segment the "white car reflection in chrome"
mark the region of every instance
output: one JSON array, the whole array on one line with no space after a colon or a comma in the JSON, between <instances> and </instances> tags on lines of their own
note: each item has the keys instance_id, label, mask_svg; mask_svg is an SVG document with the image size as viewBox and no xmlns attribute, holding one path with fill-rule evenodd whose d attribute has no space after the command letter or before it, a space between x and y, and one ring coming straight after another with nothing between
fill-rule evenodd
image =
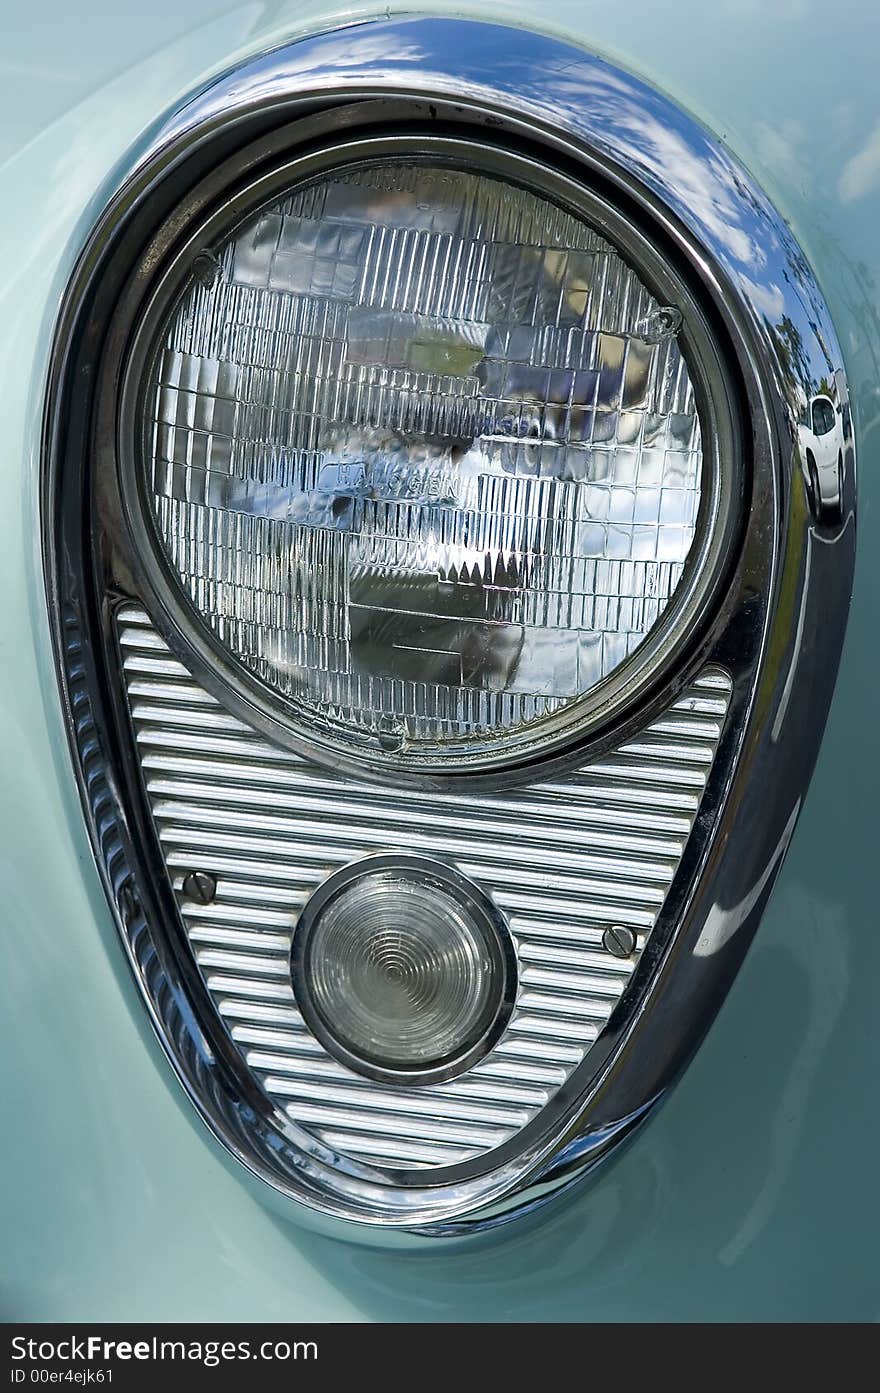
<instances>
[{"instance_id":1,"label":"white car reflection in chrome","mask_svg":"<svg viewBox=\"0 0 880 1393\"><path fill-rule=\"evenodd\" d=\"M801 416L798 429L803 465L811 492L820 512L827 517L839 517L841 513L844 463L844 431L843 408L835 404L829 396L821 394L813 397L806 406Z\"/></svg>"}]
</instances>

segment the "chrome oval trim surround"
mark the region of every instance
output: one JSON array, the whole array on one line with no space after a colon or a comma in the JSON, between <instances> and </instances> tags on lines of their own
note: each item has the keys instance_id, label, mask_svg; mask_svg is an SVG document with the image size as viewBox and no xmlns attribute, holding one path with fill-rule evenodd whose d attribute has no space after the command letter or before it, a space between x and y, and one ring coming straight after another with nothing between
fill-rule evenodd
<instances>
[{"instance_id":1,"label":"chrome oval trim surround","mask_svg":"<svg viewBox=\"0 0 880 1393\"><path fill-rule=\"evenodd\" d=\"M378 20L295 42L216 79L165 121L108 202L80 259L60 312L46 401L42 507L47 593L74 762L98 865L133 969L160 1041L199 1113L225 1148L272 1187L325 1215L432 1236L473 1232L542 1203L574 1182L635 1130L665 1093L709 1026L749 944L792 833L819 746L839 661L853 574L855 534L855 453L850 426L843 426L841 507L812 516L798 433L799 396L784 325L795 327L812 377L839 372L841 404L845 393L842 358L822 296L790 231L742 169L701 126L644 83L560 40L472 20ZM103 330L126 275L160 219L185 200L204 170L242 146L312 113L380 101L402 102L410 120L447 122L494 140L543 147L649 226L697 280L739 372L753 473L749 520L725 595L667 696L709 661L727 670L733 682L730 712L695 827L639 969L640 983L626 1015L616 1014L570 1081L564 1112L552 1136L536 1135L517 1157L432 1191L395 1187L359 1164L343 1161L273 1108L216 1027L203 982L180 942L176 910L151 834L126 736L121 684L113 661L114 613L121 601L136 595L117 514L100 513L95 548L91 539L92 368L106 349ZM606 737L620 742L637 727L630 719Z\"/></svg>"}]
</instances>

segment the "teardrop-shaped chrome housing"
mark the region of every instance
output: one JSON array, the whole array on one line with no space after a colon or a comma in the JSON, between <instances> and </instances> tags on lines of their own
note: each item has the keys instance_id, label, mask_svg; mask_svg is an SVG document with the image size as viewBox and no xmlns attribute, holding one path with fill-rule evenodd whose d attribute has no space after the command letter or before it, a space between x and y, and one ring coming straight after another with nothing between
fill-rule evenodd
<instances>
[{"instance_id":1,"label":"teardrop-shaped chrome housing","mask_svg":"<svg viewBox=\"0 0 880 1393\"><path fill-rule=\"evenodd\" d=\"M525 1210L570 1186L647 1118L700 1041L740 963L789 842L821 738L839 659L854 567L855 450L841 352L819 289L788 227L726 150L678 107L637 79L559 40L461 19L375 21L298 41L222 75L167 118L108 199L63 300L47 394L43 514L47 587L74 762L102 876L136 980L171 1064L215 1137L253 1174L308 1215L433 1236L471 1232ZM211 231L233 228L305 171L421 145L579 208L659 291L667 316L644 328L643 340L684 329L688 342L719 525L708 529L707 583L642 671L541 749L500 748L490 761L418 763L320 740L215 645L163 555L137 483L140 407L154 324L188 277L214 278ZM324 883L367 858L404 852L436 861L469 885L513 950L502 1024L451 1077L397 1081L347 1069L300 1011L293 936ZM821 474L812 440L816 424L840 446Z\"/></svg>"}]
</instances>

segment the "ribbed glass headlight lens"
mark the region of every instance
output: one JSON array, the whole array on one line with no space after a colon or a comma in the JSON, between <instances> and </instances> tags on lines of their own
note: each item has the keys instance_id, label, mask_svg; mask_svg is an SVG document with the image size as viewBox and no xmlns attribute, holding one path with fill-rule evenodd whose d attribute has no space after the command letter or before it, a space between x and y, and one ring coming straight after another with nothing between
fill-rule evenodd
<instances>
[{"instance_id":1,"label":"ribbed glass headlight lens","mask_svg":"<svg viewBox=\"0 0 880 1393\"><path fill-rule=\"evenodd\" d=\"M146 396L144 488L168 562L216 641L304 728L324 740L395 757L470 758L494 749L538 751L556 737L560 715L571 717L632 667L686 581L704 487L700 423L690 371L678 344L679 309L660 304L622 255L579 216L495 176L409 160L332 171L260 210L197 266L198 276L164 317Z\"/></svg>"}]
</instances>

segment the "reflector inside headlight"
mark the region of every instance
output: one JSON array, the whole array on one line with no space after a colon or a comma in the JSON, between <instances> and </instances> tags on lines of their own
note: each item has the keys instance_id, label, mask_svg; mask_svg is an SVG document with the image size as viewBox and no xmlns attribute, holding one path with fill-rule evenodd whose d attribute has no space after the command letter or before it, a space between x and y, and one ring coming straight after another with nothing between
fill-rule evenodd
<instances>
[{"instance_id":1,"label":"reflector inside headlight","mask_svg":"<svg viewBox=\"0 0 880 1393\"><path fill-rule=\"evenodd\" d=\"M209 258L162 324L147 402L147 488L162 544L188 596L219 641L301 723L330 739L392 753L468 756L492 746L539 748L551 738L559 715L626 671L681 585L695 536L702 478L701 431L691 379L676 338L680 312L660 304L618 252L573 212L495 177L410 161L336 170L254 215Z\"/></svg>"}]
</instances>

